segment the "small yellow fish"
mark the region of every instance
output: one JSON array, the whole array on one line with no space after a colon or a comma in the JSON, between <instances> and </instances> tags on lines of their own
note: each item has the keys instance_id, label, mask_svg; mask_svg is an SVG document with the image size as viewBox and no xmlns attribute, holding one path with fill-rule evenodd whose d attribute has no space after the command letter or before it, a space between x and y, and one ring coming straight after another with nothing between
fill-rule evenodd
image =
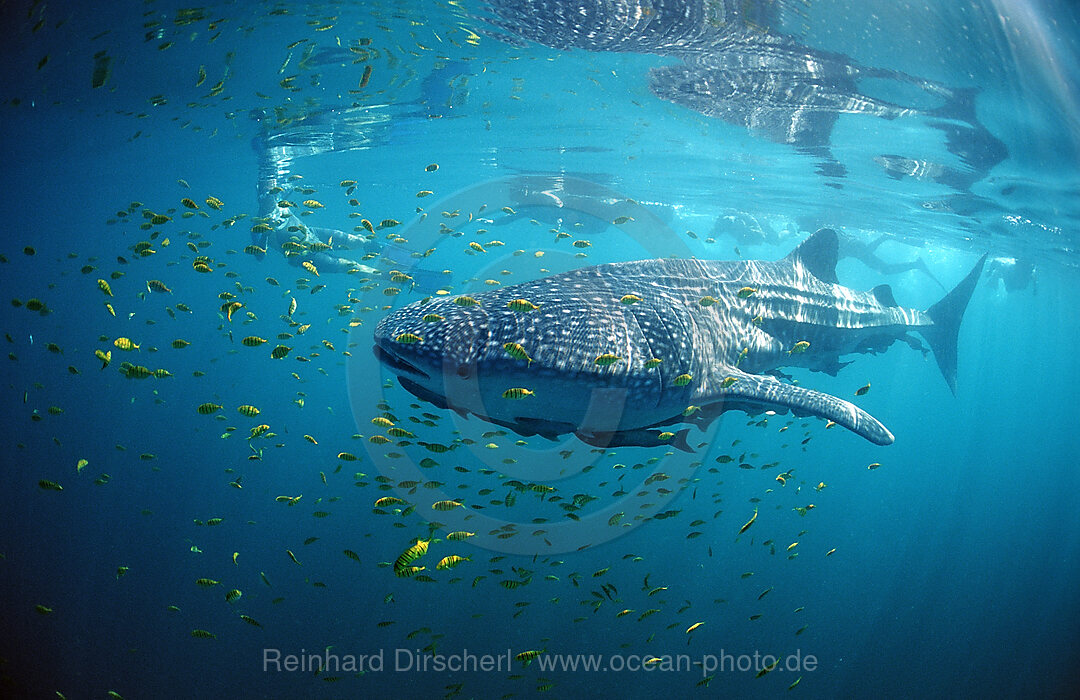
<instances>
[{"instance_id":1,"label":"small yellow fish","mask_svg":"<svg viewBox=\"0 0 1080 700\"><path fill-rule=\"evenodd\" d=\"M406 567L414 561L427 553L430 540L418 540L417 542L405 550L394 562L393 567L396 575L403 576L409 576L418 572L412 572L406 573Z\"/></svg>"},{"instance_id":2,"label":"small yellow fish","mask_svg":"<svg viewBox=\"0 0 1080 700\"><path fill-rule=\"evenodd\" d=\"M522 360L526 360L529 365L531 365L532 359L527 353L524 347L518 343L514 342L508 342L502 345L507 354L516 359Z\"/></svg>"},{"instance_id":3,"label":"small yellow fish","mask_svg":"<svg viewBox=\"0 0 1080 700\"><path fill-rule=\"evenodd\" d=\"M725 389L730 387L739 380L735 377L727 376L721 383L721 388Z\"/></svg>"},{"instance_id":4,"label":"small yellow fish","mask_svg":"<svg viewBox=\"0 0 1080 700\"><path fill-rule=\"evenodd\" d=\"M679 375L671 382L675 386L681 387L685 386L691 382L693 378L692 374L688 373L683 374Z\"/></svg>"},{"instance_id":5,"label":"small yellow fish","mask_svg":"<svg viewBox=\"0 0 1080 700\"><path fill-rule=\"evenodd\" d=\"M800 354L805 353L810 346L810 342L803 340L796 343L792 347L787 354Z\"/></svg>"},{"instance_id":6,"label":"small yellow fish","mask_svg":"<svg viewBox=\"0 0 1080 700\"><path fill-rule=\"evenodd\" d=\"M99 288L105 295L110 297L114 296L108 281L102 279L98 279L97 284Z\"/></svg>"},{"instance_id":7,"label":"small yellow fish","mask_svg":"<svg viewBox=\"0 0 1080 700\"><path fill-rule=\"evenodd\" d=\"M519 298L510 301L507 305L511 310L521 312L527 312L534 311L540 308L539 306L528 300Z\"/></svg>"},{"instance_id":8,"label":"small yellow fish","mask_svg":"<svg viewBox=\"0 0 1080 700\"><path fill-rule=\"evenodd\" d=\"M464 557L457 555L450 555L441 559L436 565L436 570L443 570L452 569L461 563L467 561L471 561L470 557Z\"/></svg>"},{"instance_id":9,"label":"small yellow fish","mask_svg":"<svg viewBox=\"0 0 1080 700\"><path fill-rule=\"evenodd\" d=\"M626 294L620 298L620 302L624 304L629 305L643 301L642 297L638 296L634 294Z\"/></svg>"},{"instance_id":10,"label":"small yellow fish","mask_svg":"<svg viewBox=\"0 0 1080 700\"><path fill-rule=\"evenodd\" d=\"M533 396L534 392L526 388L514 387L506 390L502 393L502 397L506 399L515 400L521 399L528 396Z\"/></svg>"},{"instance_id":11,"label":"small yellow fish","mask_svg":"<svg viewBox=\"0 0 1080 700\"><path fill-rule=\"evenodd\" d=\"M862 396L866 394L870 389L870 383L868 382L867 384L860 388L855 391L855 396Z\"/></svg>"},{"instance_id":12,"label":"small yellow fish","mask_svg":"<svg viewBox=\"0 0 1080 700\"><path fill-rule=\"evenodd\" d=\"M541 650L526 650L515 655L515 659L526 666L545 652Z\"/></svg>"},{"instance_id":13,"label":"small yellow fish","mask_svg":"<svg viewBox=\"0 0 1080 700\"><path fill-rule=\"evenodd\" d=\"M141 347L125 337L120 337L114 340L114 346L122 350L127 351L137 350Z\"/></svg>"},{"instance_id":14,"label":"small yellow fish","mask_svg":"<svg viewBox=\"0 0 1080 700\"><path fill-rule=\"evenodd\" d=\"M738 533L740 535L742 534L750 528L756 520L758 514L758 510L759 509L755 508L753 515L740 529Z\"/></svg>"},{"instance_id":15,"label":"small yellow fish","mask_svg":"<svg viewBox=\"0 0 1080 700\"><path fill-rule=\"evenodd\" d=\"M594 364L601 366L608 366L616 363L622 359L621 357L613 353L606 353L599 356L594 360Z\"/></svg>"},{"instance_id":16,"label":"small yellow fish","mask_svg":"<svg viewBox=\"0 0 1080 700\"><path fill-rule=\"evenodd\" d=\"M745 286L737 292L738 297L744 299L748 298L756 293L757 289L749 286Z\"/></svg>"}]
</instances>

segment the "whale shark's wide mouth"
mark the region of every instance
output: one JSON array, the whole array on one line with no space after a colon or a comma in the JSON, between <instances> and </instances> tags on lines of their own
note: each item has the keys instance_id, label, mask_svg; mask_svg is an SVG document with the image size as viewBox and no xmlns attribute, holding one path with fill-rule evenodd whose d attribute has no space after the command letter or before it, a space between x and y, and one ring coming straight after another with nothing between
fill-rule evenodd
<instances>
[{"instance_id":1,"label":"whale shark's wide mouth","mask_svg":"<svg viewBox=\"0 0 1080 700\"><path fill-rule=\"evenodd\" d=\"M430 379L430 375L414 365L402 357L391 348L385 347L377 342L373 347L373 351L378 361L392 370L398 373L404 373Z\"/></svg>"}]
</instances>

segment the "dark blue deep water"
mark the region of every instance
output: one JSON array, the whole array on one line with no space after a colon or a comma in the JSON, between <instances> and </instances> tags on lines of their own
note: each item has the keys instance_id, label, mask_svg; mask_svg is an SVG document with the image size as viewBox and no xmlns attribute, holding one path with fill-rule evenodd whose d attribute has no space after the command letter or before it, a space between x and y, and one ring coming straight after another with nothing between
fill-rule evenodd
<instances>
[{"instance_id":1,"label":"dark blue deep water","mask_svg":"<svg viewBox=\"0 0 1080 700\"><path fill-rule=\"evenodd\" d=\"M188 8L170 1L91 3L4 1L0 118L5 211L0 247L3 496L0 500L0 696L33 698L640 697L1073 697L1080 682L1080 513L1077 485L1080 202L1080 24L1066 0L675 2L671 0L451 0L447 2L219 2ZM787 366L785 379L855 402L890 428L896 443L880 447L817 417L729 411L704 431L691 427L692 454L664 446L598 448L573 437L526 436L415 398L372 355L372 330L390 309L436 294L468 294L597 263L669 256L724 260L781 258L821 226L843 233L838 281L858 291L889 283L900 306L926 310L988 254L959 332L955 395L916 336L881 353L852 353L836 376ZM335 234L294 254L259 231L278 224ZM419 539L428 543L412 577L394 562ZM364 266L344 272L337 256Z\"/></svg>"}]
</instances>

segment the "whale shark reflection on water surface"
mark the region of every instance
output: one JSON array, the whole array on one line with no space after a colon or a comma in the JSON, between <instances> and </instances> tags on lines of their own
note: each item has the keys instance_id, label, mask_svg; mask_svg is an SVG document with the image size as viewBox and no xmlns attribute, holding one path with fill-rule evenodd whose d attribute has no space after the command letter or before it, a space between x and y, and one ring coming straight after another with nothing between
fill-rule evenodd
<instances>
[{"instance_id":1,"label":"whale shark reflection on water surface","mask_svg":"<svg viewBox=\"0 0 1080 700\"><path fill-rule=\"evenodd\" d=\"M890 120L902 117L924 117L930 127L945 133L947 150L961 160L963 169L945 165L935 180L962 191L1007 157L1007 148L978 121L975 111L976 89L954 87L895 70L862 65L846 55L808 47L781 30L785 14L804 11L791 2L649 0L488 0L489 11L479 15L495 28L494 37L513 43L529 41L556 49L648 54L679 59L678 63L650 68L648 79L650 90L659 98L747 129L751 134L793 146L801 152L822 160L819 173L841 177L846 170L829 151L832 132L840 114L864 114ZM873 94L863 86L872 79L896 96L890 100Z\"/></svg>"}]
</instances>

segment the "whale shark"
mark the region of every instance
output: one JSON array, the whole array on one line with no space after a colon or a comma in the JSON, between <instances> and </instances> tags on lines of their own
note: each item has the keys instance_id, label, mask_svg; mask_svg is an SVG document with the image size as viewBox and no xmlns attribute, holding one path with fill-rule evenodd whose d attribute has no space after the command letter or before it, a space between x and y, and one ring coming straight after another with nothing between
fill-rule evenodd
<instances>
[{"instance_id":1,"label":"whale shark","mask_svg":"<svg viewBox=\"0 0 1080 700\"><path fill-rule=\"evenodd\" d=\"M836 375L845 355L883 352L898 339L927 353L912 331L924 337L950 390L956 390L958 328L985 262L985 254L955 288L925 311L898 306L888 284L863 293L837 283L838 234L821 228L780 261L742 260L658 259L601 264L476 294L436 297L410 304L385 315L374 331L374 354L407 391L430 403L509 428L520 435L553 438L571 432L587 443L600 446L673 446L691 452L686 436L694 425L703 429L725 411L739 410L752 414L770 410L829 420L880 446L891 444L895 437L880 421L849 401L777 378L781 367L800 367Z\"/></svg>"},{"instance_id":2,"label":"whale shark","mask_svg":"<svg viewBox=\"0 0 1080 700\"><path fill-rule=\"evenodd\" d=\"M796 151L818 160L818 173L832 177L845 177L846 169L831 152L832 134L841 114L863 114L887 120L915 117L946 134L946 149L961 160L960 167L949 167L940 182L964 192L1009 155L1006 146L980 123L975 112L978 89L955 87L893 69L864 65L846 55L808 46L796 35L787 33L807 11L796 2L645 0L486 0L477 16L492 28L486 34L511 45L526 46L531 42L556 49L651 55L665 59L648 70L648 88L658 98L745 129L756 136L795 147Z\"/></svg>"}]
</instances>

